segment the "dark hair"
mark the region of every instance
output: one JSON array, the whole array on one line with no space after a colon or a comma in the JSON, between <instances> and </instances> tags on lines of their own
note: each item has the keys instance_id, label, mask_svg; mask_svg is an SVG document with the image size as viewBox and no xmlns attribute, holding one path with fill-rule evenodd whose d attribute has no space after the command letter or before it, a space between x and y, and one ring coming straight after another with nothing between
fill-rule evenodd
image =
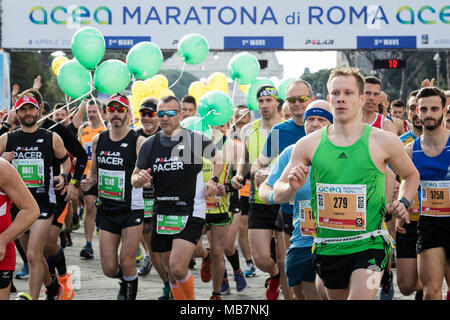
<instances>
[{"instance_id":1,"label":"dark hair","mask_svg":"<svg viewBox=\"0 0 450 320\"><path fill-rule=\"evenodd\" d=\"M249 108L245 105L241 104L239 105L238 105L234 108Z\"/></svg>"},{"instance_id":2,"label":"dark hair","mask_svg":"<svg viewBox=\"0 0 450 320\"><path fill-rule=\"evenodd\" d=\"M420 90L417 95L417 100L421 99L422 98L434 96L439 96L441 99L443 108L445 107L446 99L444 92L444 91L436 87L427 87L420 89Z\"/></svg>"},{"instance_id":3,"label":"dark hair","mask_svg":"<svg viewBox=\"0 0 450 320\"><path fill-rule=\"evenodd\" d=\"M186 102L186 103L190 103L194 104L195 108L197 106L195 97L188 95L186 95L181 99L181 103Z\"/></svg>"},{"instance_id":4,"label":"dark hair","mask_svg":"<svg viewBox=\"0 0 450 320\"><path fill-rule=\"evenodd\" d=\"M46 101L43 101L43 109L46 113L50 113L51 112L51 108L50 104Z\"/></svg>"},{"instance_id":5,"label":"dark hair","mask_svg":"<svg viewBox=\"0 0 450 320\"><path fill-rule=\"evenodd\" d=\"M398 99L394 100L391 103L391 107L400 107L405 108L405 105L402 100Z\"/></svg>"},{"instance_id":6,"label":"dark hair","mask_svg":"<svg viewBox=\"0 0 450 320\"><path fill-rule=\"evenodd\" d=\"M376 77L372 76L368 76L364 78L365 82L366 83L378 85L381 87L381 80Z\"/></svg>"},{"instance_id":7,"label":"dark hair","mask_svg":"<svg viewBox=\"0 0 450 320\"><path fill-rule=\"evenodd\" d=\"M60 109L65 107L66 104L65 104L61 102L57 103L54 105L54 110Z\"/></svg>"},{"instance_id":8,"label":"dark hair","mask_svg":"<svg viewBox=\"0 0 450 320\"><path fill-rule=\"evenodd\" d=\"M170 95L169 95L161 98L158 105L161 105L163 103L168 103L172 101L176 101L178 105L178 109L181 110L181 106L180 102L178 98Z\"/></svg>"}]
</instances>

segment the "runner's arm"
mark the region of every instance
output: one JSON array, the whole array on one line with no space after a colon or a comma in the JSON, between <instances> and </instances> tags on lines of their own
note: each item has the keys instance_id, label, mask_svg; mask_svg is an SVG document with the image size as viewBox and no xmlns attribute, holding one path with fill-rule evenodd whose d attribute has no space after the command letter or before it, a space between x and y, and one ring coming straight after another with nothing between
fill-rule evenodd
<instances>
[{"instance_id":1,"label":"runner's arm","mask_svg":"<svg viewBox=\"0 0 450 320\"><path fill-rule=\"evenodd\" d=\"M76 113L75 114L72 119L72 122L75 128L78 129L82 126L83 122L83 117L85 113L87 104L85 98L80 105Z\"/></svg>"},{"instance_id":2,"label":"runner's arm","mask_svg":"<svg viewBox=\"0 0 450 320\"><path fill-rule=\"evenodd\" d=\"M71 160L64 146L64 144L61 138L58 134L54 132L53 135L53 144L54 154L56 158L57 159L61 159L66 158L61 164L61 173L66 175L66 177L69 175L71 167Z\"/></svg>"},{"instance_id":3,"label":"runner's arm","mask_svg":"<svg viewBox=\"0 0 450 320\"><path fill-rule=\"evenodd\" d=\"M15 168L4 160L0 159L0 172L3 172L0 176L0 189L4 192L20 211L10 226L0 234L0 248L5 246L12 241L16 239L32 225L36 221L39 216L40 212L39 208L34 198L26 187ZM3 258L0 253L0 262Z\"/></svg>"},{"instance_id":4,"label":"runner's arm","mask_svg":"<svg viewBox=\"0 0 450 320\"><path fill-rule=\"evenodd\" d=\"M317 147L320 141L321 133L321 129L300 139L295 145L289 162L278 181L273 185L273 199L275 203L286 203L293 199L295 194L305 183L308 176L309 167L311 164L312 158Z\"/></svg>"}]
</instances>

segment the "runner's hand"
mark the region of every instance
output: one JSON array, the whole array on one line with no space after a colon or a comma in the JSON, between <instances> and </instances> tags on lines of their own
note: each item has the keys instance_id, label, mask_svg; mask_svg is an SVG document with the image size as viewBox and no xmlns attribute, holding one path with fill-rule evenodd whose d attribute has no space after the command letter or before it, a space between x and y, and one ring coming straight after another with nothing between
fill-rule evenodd
<instances>
[{"instance_id":1,"label":"runner's hand","mask_svg":"<svg viewBox=\"0 0 450 320\"><path fill-rule=\"evenodd\" d=\"M402 227L405 222L409 224L410 222L409 218L409 214L405 207L403 203L398 200L396 200L391 203L389 203L386 207L386 212L388 212L397 217L396 228L400 232L398 233L403 233L407 231Z\"/></svg>"},{"instance_id":2,"label":"runner's hand","mask_svg":"<svg viewBox=\"0 0 450 320\"><path fill-rule=\"evenodd\" d=\"M225 185L221 184L218 184L217 187L217 191L216 195L219 196L224 196L226 194L226 190Z\"/></svg>"},{"instance_id":3,"label":"runner's hand","mask_svg":"<svg viewBox=\"0 0 450 320\"><path fill-rule=\"evenodd\" d=\"M86 178L82 180L81 179L80 185L81 189L86 192L91 188L92 180L90 178Z\"/></svg>"},{"instance_id":4,"label":"runner's hand","mask_svg":"<svg viewBox=\"0 0 450 320\"><path fill-rule=\"evenodd\" d=\"M231 184L233 188L237 190L242 188L244 185L242 184L244 180L242 176L240 175L235 175L231 180Z\"/></svg>"},{"instance_id":5,"label":"runner's hand","mask_svg":"<svg viewBox=\"0 0 450 320\"><path fill-rule=\"evenodd\" d=\"M143 186L144 186L150 183L152 179L151 173L151 169L150 168L146 170L140 170L137 175L138 179L138 185Z\"/></svg>"},{"instance_id":6,"label":"runner's hand","mask_svg":"<svg viewBox=\"0 0 450 320\"><path fill-rule=\"evenodd\" d=\"M14 151L10 151L12 152L4 152L1 157L7 161L10 162L12 161L14 153Z\"/></svg>"},{"instance_id":7,"label":"runner's hand","mask_svg":"<svg viewBox=\"0 0 450 320\"><path fill-rule=\"evenodd\" d=\"M259 169L261 170L257 170L255 176L255 180L258 186L259 185L263 183L264 183L268 176L270 172L269 171L264 169Z\"/></svg>"},{"instance_id":8,"label":"runner's hand","mask_svg":"<svg viewBox=\"0 0 450 320\"><path fill-rule=\"evenodd\" d=\"M55 176L53 180L54 182L54 189L57 190L62 190L65 184L65 179L61 176Z\"/></svg>"},{"instance_id":9,"label":"runner's hand","mask_svg":"<svg viewBox=\"0 0 450 320\"><path fill-rule=\"evenodd\" d=\"M217 184L214 182L211 181L207 183L205 187L205 198L216 195L217 191Z\"/></svg>"},{"instance_id":10,"label":"runner's hand","mask_svg":"<svg viewBox=\"0 0 450 320\"><path fill-rule=\"evenodd\" d=\"M297 191L298 190L304 185L308 176L309 168L302 163L299 163L298 165L291 169L290 174L289 172L288 179L289 185L292 189Z\"/></svg>"},{"instance_id":11,"label":"runner's hand","mask_svg":"<svg viewBox=\"0 0 450 320\"><path fill-rule=\"evenodd\" d=\"M65 201L67 202L76 200L78 197L78 188L74 185L70 183L64 188L64 190L60 193L62 194L66 194L66 196L64 200Z\"/></svg>"}]
</instances>

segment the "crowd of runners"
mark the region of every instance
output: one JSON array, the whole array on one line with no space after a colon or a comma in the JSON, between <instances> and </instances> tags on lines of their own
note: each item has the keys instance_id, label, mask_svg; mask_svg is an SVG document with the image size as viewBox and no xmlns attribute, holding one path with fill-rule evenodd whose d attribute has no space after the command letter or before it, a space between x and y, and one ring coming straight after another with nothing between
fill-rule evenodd
<instances>
[{"instance_id":1,"label":"crowd of runners","mask_svg":"<svg viewBox=\"0 0 450 320\"><path fill-rule=\"evenodd\" d=\"M21 92L17 85L12 90L13 104L10 112L3 112L0 136L0 299L8 299L16 281L28 279L29 291L17 294L17 300L38 300L43 284L47 300L76 300L71 277L67 270L64 248L71 245L71 231L83 227L86 241L80 252L80 259L100 258L103 276L119 280L117 300L136 300L139 277L147 275L153 267L161 280L161 300L192 300L196 299L192 266L201 258L201 281L211 284L211 300L221 300L221 296L230 292L230 285L233 280L239 293L247 288L246 278L254 276L257 269L268 274L264 284L267 300L277 300L282 292L284 300L393 299L393 267L400 293L407 296L415 293L415 299L450 300L450 294L442 295L443 282L450 283L450 92L435 87L433 81L426 80L404 100L391 100L382 90L382 82L374 76L363 77L355 68L346 67L333 70L327 82L328 100L316 100L311 84L299 78L287 87L285 102L280 97L276 87L269 85L260 86L256 94L259 112L252 114L246 105L236 105L229 123L212 128L211 136L182 127L181 121L197 114L196 98L167 96L160 99L146 98L139 107L139 118L135 120L128 96L119 92L103 102L89 94L73 113L64 102L51 107L39 92L40 80L36 79L33 88ZM97 229L100 252L94 252L92 241ZM227 260L232 268L233 276L226 273ZM23 267L16 271L16 254ZM142 254L144 259L138 269L136 260ZM142 127L134 127L139 119Z\"/></svg>"}]
</instances>

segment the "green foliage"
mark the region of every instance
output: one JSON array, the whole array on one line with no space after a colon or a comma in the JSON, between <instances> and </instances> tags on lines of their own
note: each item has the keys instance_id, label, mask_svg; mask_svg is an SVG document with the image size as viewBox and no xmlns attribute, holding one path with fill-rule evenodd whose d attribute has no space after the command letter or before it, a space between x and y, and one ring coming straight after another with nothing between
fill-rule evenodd
<instances>
[{"instance_id":1,"label":"green foliage","mask_svg":"<svg viewBox=\"0 0 450 320\"><path fill-rule=\"evenodd\" d=\"M313 90L313 94L315 95L317 99L326 99L328 93L326 85L330 74L332 69L326 69L318 70L320 71L314 73L310 73L308 68L305 68L305 72L303 74L300 78L303 80L308 81L311 85Z\"/></svg>"}]
</instances>

